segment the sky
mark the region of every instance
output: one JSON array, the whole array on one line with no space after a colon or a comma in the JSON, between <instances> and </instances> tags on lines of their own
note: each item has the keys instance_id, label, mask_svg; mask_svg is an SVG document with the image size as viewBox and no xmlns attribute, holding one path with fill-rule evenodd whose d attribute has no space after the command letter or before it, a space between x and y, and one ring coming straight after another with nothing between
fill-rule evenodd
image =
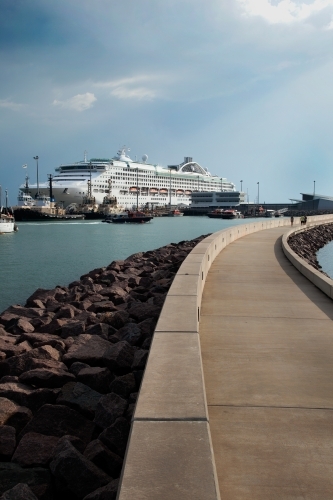
<instances>
[{"instance_id":1,"label":"sky","mask_svg":"<svg viewBox=\"0 0 333 500\"><path fill-rule=\"evenodd\" d=\"M333 92L333 0L118 0L0 0L0 149L0 183L3 195L8 188L10 205L16 203L18 188L28 172L31 183L36 182L36 163L33 157L39 155L39 180L44 182L59 164L83 160L85 150L89 157L113 157L124 144L130 148L132 159L148 154L148 162L165 166L182 163L184 156L190 156L213 174L225 177L248 192L249 201L255 201L260 187L260 202L287 202L305 192L333 196Z\"/></svg>"}]
</instances>

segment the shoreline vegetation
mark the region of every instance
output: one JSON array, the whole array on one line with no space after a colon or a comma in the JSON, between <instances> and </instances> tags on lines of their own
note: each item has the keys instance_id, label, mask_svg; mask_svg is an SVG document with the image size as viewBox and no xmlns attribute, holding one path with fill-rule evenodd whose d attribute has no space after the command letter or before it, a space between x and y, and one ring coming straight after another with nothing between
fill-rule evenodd
<instances>
[{"instance_id":1,"label":"shoreline vegetation","mask_svg":"<svg viewBox=\"0 0 333 500\"><path fill-rule=\"evenodd\" d=\"M65 287L57 287L51 290L37 289L27 300L24 306L12 305L0 314L0 496L7 492L10 498L33 500L101 500L106 497L111 500L116 498L131 422L153 335L166 295L181 264L193 248L208 234L191 240L170 244L151 251L134 254L124 260L115 261L106 267L95 269Z\"/></svg>"}]
</instances>

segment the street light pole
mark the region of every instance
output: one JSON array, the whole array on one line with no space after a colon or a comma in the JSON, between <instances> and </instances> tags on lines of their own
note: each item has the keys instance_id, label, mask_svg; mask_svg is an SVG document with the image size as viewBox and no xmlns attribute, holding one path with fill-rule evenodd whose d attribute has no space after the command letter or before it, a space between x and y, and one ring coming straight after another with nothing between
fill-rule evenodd
<instances>
[{"instance_id":1,"label":"street light pole","mask_svg":"<svg viewBox=\"0 0 333 500\"><path fill-rule=\"evenodd\" d=\"M36 160L37 168L37 198L39 195L39 175L38 164L39 156L36 156L32 158Z\"/></svg>"},{"instance_id":2,"label":"street light pole","mask_svg":"<svg viewBox=\"0 0 333 500\"><path fill-rule=\"evenodd\" d=\"M0 211L1 213L2 205L2 187L0 184Z\"/></svg>"},{"instance_id":3,"label":"street light pole","mask_svg":"<svg viewBox=\"0 0 333 500\"><path fill-rule=\"evenodd\" d=\"M257 182L258 188L258 195L257 199L258 205L258 217L259 215L259 182Z\"/></svg>"},{"instance_id":4,"label":"street light pole","mask_svg":"<svg viewBox=\"0 0 333 500\"><path fill-rule=\"evenodd\" d=\"M313 210L314 210L315 196L315 185L316 181L314 179L313 183L314 181L314 185L313 200Z\"/></svg>"},{"instance_id":5,"label":"street light pole","mask_svg":"<svg viewBox=\"0 0 333 500\"><path fill-rule=\"evenodd\" d=\"M139 184L138 177L138 165L137 168L137 179L136 177L137 185L137 205L136 209L138 212L139 196L139 186L138 182Z\"/></svg>"}]
</instances>

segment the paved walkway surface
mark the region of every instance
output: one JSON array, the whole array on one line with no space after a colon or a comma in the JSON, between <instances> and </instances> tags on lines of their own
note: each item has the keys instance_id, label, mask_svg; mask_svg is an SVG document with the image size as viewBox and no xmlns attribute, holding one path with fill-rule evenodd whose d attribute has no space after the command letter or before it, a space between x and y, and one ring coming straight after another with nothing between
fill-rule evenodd
<instances>
[{"instance_id":1,"label":"paved walkway surface","mask_svg":"<svg viewBox=\"0 0 333 500\"><path fill-rule=\"evenodd\" d=\"M240 239L224 249L215 261L208 274L203 296L200 325L200 335L211 432L222 500L282 500L286 499L333 500L333 302L295 269L281 252L281 235L291 228L277 228L259 232Z\"/></svg>"}]
</instances>

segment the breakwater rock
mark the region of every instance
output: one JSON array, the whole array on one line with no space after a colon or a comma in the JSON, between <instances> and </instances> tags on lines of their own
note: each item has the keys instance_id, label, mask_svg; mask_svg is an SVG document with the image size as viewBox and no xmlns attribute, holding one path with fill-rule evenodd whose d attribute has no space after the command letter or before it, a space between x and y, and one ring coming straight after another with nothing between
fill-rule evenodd
<instances>
[{"instance_id":1,"label":"breakwater rock","mask_svg":"<svg viewBox=\"0 0 333 500\"><path fill-rule=\"evenodd\" d=\"M321 266L317 260L316 254L320 248L324 247L328 243L333 240L333 224L321 224L321 225L313 227L307 230L289 237L288 242L289 245L294 252L317 270L318 270L327 276L329 276L321 270Z\"/></svg>"},{"instance_id":2,"label":"breakwater rock","mask_svg":"<svg viewBox=\"0 0 333 500\"><path fill-rule=\"evenodd\" d=\"M51 290L38 289L27 301L25 306L13 305L0 314L0 500L82 500L115 500L134 409L155 327L168 290L181 264L188 254L205 235L194 240L171 244L153 251L135 254L122 261L114 261L109 266L91 271L66 287L57 287Z\"/></svg>"}]
</instances>

